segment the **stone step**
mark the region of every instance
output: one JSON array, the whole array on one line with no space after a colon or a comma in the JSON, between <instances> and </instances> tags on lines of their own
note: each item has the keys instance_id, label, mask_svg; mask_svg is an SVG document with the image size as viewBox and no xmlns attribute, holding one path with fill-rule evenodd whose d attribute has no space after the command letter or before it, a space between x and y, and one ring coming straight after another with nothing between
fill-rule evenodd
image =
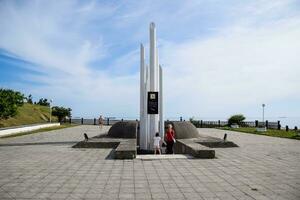
<instances>
[{"instance_id":1,"label":"stone step","mask_svg":"<svg viewBox=\"0 0 300 200\"><path fill-rule=\"evenodd\" d=\"M153 155L155 154L149 155L151 154L148 154L144 155L138 155L137 154L136 159L145 160L151 160L168 159L188 159L193 158L193 156L182 154L164 154L158 155L160 154Z\"/></svg>"}]
</instances>

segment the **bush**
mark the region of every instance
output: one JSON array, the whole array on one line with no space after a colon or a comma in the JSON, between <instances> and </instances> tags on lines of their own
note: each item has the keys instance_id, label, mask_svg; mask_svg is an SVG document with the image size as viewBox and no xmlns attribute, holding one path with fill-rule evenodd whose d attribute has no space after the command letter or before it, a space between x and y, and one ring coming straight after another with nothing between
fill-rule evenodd
<instances>
[{"instance_id":1,"label":"bush","mask_svg":"<svg viewBox=\"0 0 300 200\"><path fill-rule=\"evenodd\" d=\"M45 98L46 99L42 98L38 100L40 101L36 103L39 105L45 106L49 106L51 104L47 101L49 100Z\"/></svg>"},{"instance_id":2,"label":"bush","mask_svg":"<svg viewBox=\"0 0 300 200\"><path fill-rule=\"evenodd\" d=\"M33 104L33 101L31 93L26 99L27 99L27 103L32 104Z\"/></svg>"},{"instance_id":3,"label":"bush","mask_svg":"<svg viewBox=\"0 0 300 200\"><path fill-rule=\"evenodd\" d=\"M0 89L0 119L7 119L7 118L15 116L17 113L17 109L18 107L23 105L24 101L24 95L17 91L14 91L10 89Z\"/></svg>"},{"instance_id":4,"label":"bush","mask_svg":"<svg viewBox=\"0 0 300 200\"><path fill-rule=\"evenodd\" d=\"M66 117L71 117L71 113L72 109L68 108L61 107L55 106L53 107L52 108L52 114L53 116L57 116L59 122L60 122Z\"/></svg>"},{"instance_id":5,"label":"bush","mask_svg":"<svg viewBox=\"0 0 300 200\"><path fill-rule=\"evenodd\" d=\"M196 121L194 117L190 117L192 118L189 118L189 121L194 124Z\"/></svg>"},{"instance_id":6,"label":"bush","mask_svg":"<svg viewBox=\"0 0 300 200\"><path fill-rule=\"evenodd\" d=\"M229 126L233 124L236 124L241 125L241 122L246 119L242 114L239 114L231 116L228 120L228 124Z\"/></svg>"}]
</instances>

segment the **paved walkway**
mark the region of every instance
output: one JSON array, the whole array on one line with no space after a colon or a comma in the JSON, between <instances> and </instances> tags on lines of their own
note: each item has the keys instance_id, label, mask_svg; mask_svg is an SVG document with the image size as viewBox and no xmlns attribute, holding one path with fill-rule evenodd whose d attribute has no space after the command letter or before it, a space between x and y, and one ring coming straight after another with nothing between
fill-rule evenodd
<instances>
[{"instance_id":1,"label":"paved walkway","mask_svg":"<svg viewBox=\"0 0 300 200\"><path fill-rule=\"evenodd\" d=\"M214 136L223 137L224 132L228 133L228 139L237 143L241 147L220 149L216 150L217 159L170 159L144 160L140 159L130 160L115 160L105 159L112 149L72 149L70 144L66 144L11 146L0 146L0 199L136 199L276 199L300 199L300 141L276 138L211 129L199 129L201 133ZM48 141L55 142L81 140L83 132L87 132L91 136L98 133L100 127L92 126L80 126L66 129L8 139L0 139L1 144L11 143L11 144L31 142L35 140L42 144Z\"/></svg>"}]
</instances>

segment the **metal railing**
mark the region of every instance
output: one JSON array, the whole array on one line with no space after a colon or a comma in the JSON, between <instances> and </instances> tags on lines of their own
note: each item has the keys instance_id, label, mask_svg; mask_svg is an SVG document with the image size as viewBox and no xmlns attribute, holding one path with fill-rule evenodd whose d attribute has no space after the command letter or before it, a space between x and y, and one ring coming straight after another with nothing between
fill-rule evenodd
<instances>
[{"instance_id":1,"label":"metal railing","mask_svg":"<svg viewBox=\"0 0 300 200\"><path fill-rule=\"evenodd\" d=\"M280 121L274 122L270 122L267 120L264 122L260 122L257 120L253 121L244 121L239 123L238 125L241 127L265 127L271 129L276 129L280 130L281 128L281 126ZM229 126L228 121L223 121L219 120L215 121L194 120L190 121L198 128L215 128Z\"/></svg>"},{"instance_id":2,"label":"metal railing","mask_svg":"<svg viewBox=\"0 0 300 200\"><path fill-rule=\"evenodd\" d=\"M267 120L263 122L260 122L257 120L253 121L244 121L240 123L239 124L240 127L266 127L270 129L281 129L281 126L280 121L274 122L270 122ZM194 124L197 128L215 128L228 126L228 121L224 121L218 120L214 121L200 120L191 120L190 122ZM69 119L64 119L63 123L69 123L85 125L99 125L99 120L96 118L88 118L90 119L82 118L71 118ZM128 119L130 118L123 119L125 118L118 119L114 117L110 118L106 118L102 121L104 126L105 125L112 125L120 121L138 121L138 119ZM172 121L186 121L181 118L180 116L179 120L169 120Z\"/></svg>"},{"instance_id":3,"label":"metal railing","mask_svg":"<svg viewBox=\"0 0 300 200\"><path fill-rule=\"evenodd\" d=\"M98 125L100 124L98 119L94 118L90 119L92 118L87 119L85 118L73 118L68 119L64 119L63 122L64 123L69 123L85 125ZM122 119L110 118L106 118L102 120L103 125L112 125L116 123L116 122L123 121L137 121L137 118L136 120L132 119Z\"/></svg>"}]
</instances>

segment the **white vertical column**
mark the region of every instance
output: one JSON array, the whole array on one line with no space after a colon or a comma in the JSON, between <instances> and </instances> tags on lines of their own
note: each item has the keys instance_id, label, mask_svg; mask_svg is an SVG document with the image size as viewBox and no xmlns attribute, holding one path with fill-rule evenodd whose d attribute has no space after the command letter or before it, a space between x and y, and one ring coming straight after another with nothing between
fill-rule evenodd
<instances>
[{"instance_id":1,"label":"white vertical column","mask_svg":"<svg viewBox=\"0 0 300 200\"><path fill-rule=\"evenodd\" d=\"M150 91L158 91L158 76L157 78L158 72L157 58L156 39L156 32L155 25L156 24L152 23L150 25ZM150 114L150 134L149 132L150 140L150 148L152 148L153 144L153 138L156 132L158 132L158 115L154 114Z\"/></svg>"},{"instance_id":2,"label":"white vertical column","mask_svg":"<svg viewBox=\"0 0 300 200\"><path fill-rule=\"evenodd\" d=\"M159 59L159 52L157 47L156 49L156 75L154 76L158 77L156 79L157 91L159 91L160 87L160 82L159 84L160 79L159 74L160 71L159 66L160 68Z\"/></svg>"},{"instance_id":3,"label":"white vertical column","mask_svg":"<svg viewBox=\"0 0 300 200\"><path fill-rule=\"evenodd\" d=\"M159 65L159 122L160 120L159 127L160 125L159 129L160 135L163 139L164 137L164 124L163 107L163 73L161 65Z\"/></svg>"},{"instance_id":4,"label":"white vertical column","mask_svg":"<svg viewBox=\"0 0 300 200\"><path fill-rule=\"evenodd\" d=\"M150 142L150 136L149 131L150 133L150 126L149 128L150 122L150 118L147 112L147 100L148 102L147 98L148 92L150 88L150 74L149 67L147 64L145 69L146 73L146 79L145 83L144 100L145 119L144 118L145 122L145 149L149 149L150 147L149 140Z\"/></svg>"},{"instance_id":5,"label":"white vertical column","mask_svg":"<svg viewBox=\"0 0 300 200\"><path fill-rule=\"evenodd\" d=\"M147 145L146 140L146 132L145 115L147 115L146 111L146 107L144 106L145 98L145 76L145 52L143 44L141 44L140 49L140 142L140 147L141 149L145 149Z\"/></svg>"},{"instance_id":6,"label":"white vertical column","mask_svg":"<svg viewBox=\"0 0 300 200\"><path fill-rule=\"evenodd\" d=\"M152 22L150 25L150 90L152 91L156 91L157 89L157 75L156 77L157 71L157 56L156 39L156 33L155 24Z\"/></svg>"}]
</instances>

